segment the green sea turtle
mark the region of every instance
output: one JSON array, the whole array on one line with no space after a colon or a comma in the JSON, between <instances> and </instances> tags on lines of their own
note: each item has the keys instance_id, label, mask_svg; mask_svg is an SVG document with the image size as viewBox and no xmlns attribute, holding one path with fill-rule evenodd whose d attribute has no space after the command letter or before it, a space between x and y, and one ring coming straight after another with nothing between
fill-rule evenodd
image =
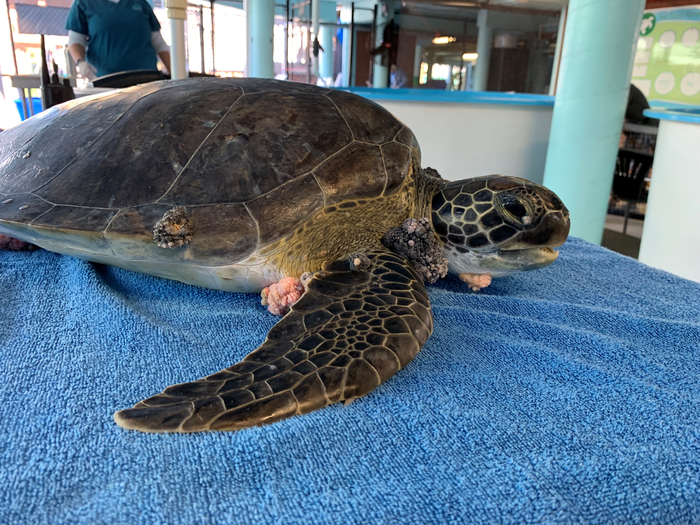
<instances>
[{"instance_id":1,"label":"green sea turtle","mask_svg":"<svg viewBox=\"0 0 700 525\"><path fill-rule=\"evenodd\" d=\"M198 79L158 82L60 105L0 134L0 233L56 252L205 287L240 292L268 291L268 299L284 310L286 290L270 290L278 282L289 281L298 292L291 310L271 329L265 342L238 364L200 380L177 385L114 415L120 426L145 431L233 430L267 423L363 396L412 361L432 331L432 315L424 281L433 281L451 270L476 289L488 283L478 276L500 276L551 264L569 232L568 210L551 191L522 179L494 176L446 183L433 170L421 168L419 147L412 132L383 108L361 97L342 91L286 82L255 79Z\"/></svg>"}]
</instances>

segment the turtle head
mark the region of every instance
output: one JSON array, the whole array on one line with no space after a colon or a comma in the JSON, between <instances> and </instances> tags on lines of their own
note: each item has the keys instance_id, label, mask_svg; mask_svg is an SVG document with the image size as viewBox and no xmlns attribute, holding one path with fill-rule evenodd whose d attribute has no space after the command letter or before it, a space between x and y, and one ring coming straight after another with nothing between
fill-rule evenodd
<instances>
[{"instance_id":1,"label":"turtle head","mask_svg":"<svg viewBox=\"0 0 700 525\"><path fill-rule=\"evenodd\" d=\"M521 271L537 269L551 264L559 254L553 248L563 245L568 235L570 226L569 212L559 198L551 190L521 178L494 175L485 177L452 182L444 186L433 197L431 218L436 233L444 245L444 255L448 260L450 274L487 274L498 277Z\"/></svg>"}]
</instances>

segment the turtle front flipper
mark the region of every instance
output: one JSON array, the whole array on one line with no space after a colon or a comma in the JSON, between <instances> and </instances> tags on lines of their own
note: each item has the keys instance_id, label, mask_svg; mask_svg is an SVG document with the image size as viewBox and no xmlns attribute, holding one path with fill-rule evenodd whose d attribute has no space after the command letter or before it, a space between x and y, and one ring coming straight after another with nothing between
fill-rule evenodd
<instances>
[{"instance_id":1,"label":"turtle front flipper","mask_svg":"<svg viewBox=\"0 0 700 525\"><path fill-rule=\"evenodd\" d=\"M121 427L150 432L192 432L208 430L236 430L275 422L288 417L309 412L340 401L350 401L366 394L404 367L414 358L433 330L428 294L420 277L405 259L381 247L363 253L362 265L356 266L357 254L328 264L308 284L307 291L286 316L271 329L265 342L236 365L197 381L171 386L162 393L138 403L134 408L117 412L113 418Z\"/></svg>"}]
</instances>

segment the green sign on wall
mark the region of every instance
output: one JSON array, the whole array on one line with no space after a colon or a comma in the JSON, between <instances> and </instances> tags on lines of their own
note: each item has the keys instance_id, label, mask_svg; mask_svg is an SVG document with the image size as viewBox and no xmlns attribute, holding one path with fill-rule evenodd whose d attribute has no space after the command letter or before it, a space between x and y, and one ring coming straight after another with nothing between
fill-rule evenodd
<instances>
[{"instance_id":1,"label":"green sign on wall","mask_svg":"<svg viewBox=\"0 0 700 525\"><path fill-rule=\"evenodd\" d=\"M654 13L645 13L643 17L641 26L640 31L640 36L646 36L650 34L653 30L655 26L656 19Z\"/></svg>"},{"instance_id":2,"label":"green sign on wall","mask_svg":"<svg viewBox=\"0 0 700 525\"><path fill-rule=\"evenodd\" d=\"M700 7L662 9L645 12L642 21L632 77L632 81L646 96L650 100L660 100L700 105Z\"/></svg>"}]
</instances>

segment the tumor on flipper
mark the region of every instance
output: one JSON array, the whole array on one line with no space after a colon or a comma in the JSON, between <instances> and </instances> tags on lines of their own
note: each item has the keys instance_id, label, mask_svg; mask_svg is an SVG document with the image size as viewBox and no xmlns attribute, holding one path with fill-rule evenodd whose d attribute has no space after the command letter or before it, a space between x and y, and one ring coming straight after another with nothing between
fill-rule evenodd
<instances>
[{"instance_id":1,"label":"tumor on flipper","mask_svg":"<svg viewBox=\"0 0 700 525\"><path fill-rule=\"evenodd\" d=\"M408 218L398 227L391 228L382 239L382 243L392 251L407 258L416 270L427 283L434 283L438 279L446 276L448 269L447 259L442 255L442 247L436 237L429 219L425 218L418 219Z\"/></svg>"},{"instance_id":2,"label":"tumor on flipper","mask_svg":"<svg viewBox=\"0 0 700 525\"><path fill-rule=\"evenodd\" d=\"M194 229L184 207L174 207L166 212L161 220L154 225L153 232L153 240L160 248L177 248L189 243L192 240Z\"/></svg>"},{"instance_id":3,"label":"tumor on flipper","mask_svg":"<svg viewBox=\"0 0 700 525\"><path fill-rule=\"evenodd\" d=\"M428 176L433 177L439 179L443 179L439 172L435 169L431 167L426 167L428 168L424 168L424 173Z\"/></svg>"},{"instance_id":4,"label":"tumor on flipper","mask_svg":"<svg viewBox=\"0 0 700 525\"><path fill-rule=\"evenodd\" d=\"M28 243L24 241L0 234L0 249L6 250L17 251L33 249L36 247L32 244Z\"/></svg>"},{"instance_id":5,"label":"tumor on flipper","mask_svg":"<svg viewBox=\"0 0 700 525\"><path fill-rule=\"evenodd\" d=\"M261 293L261 303L268 306L268 311L274 315L283 316L288 313L291 306L299 300L305 291L305 286L302 280L292 277L286 277L277 282L263 289Z\"/></svg>"},{"instance_id":6,"label":"tumor on flipper","mask_svg":"<svg viewBox=\"0 0 700 525\"><path fill-rule=\"evenodd\" d=\"M370 259L363 253L351 253L348 258L350 269L354 271L365 271L369 269L371 265Z\"/></svg>"},{"instance_id":7,"label":"tumor on flipper","mask_svg":"<svg viewBox=\"0 0 700 525\"><path fill-rule=\"evenodd\" d=\"M489 286L492 279L490 275L486 274L476 274L463 273L459 274L460 281L461 280L466 283L472 291L478 291Z\"/></svg>"},{"instance_id":8,"label":"tumor on flipper","mask_svg":"<svg viewBox=\"0 0 700 525\"><path fill-rule=\"evenodd\" d=\"M305 272L301 274L300 280L301 282L304 287L305 290L308 285L308 284L314 276L315 272Z\"/></svg>"}]
</instances>

